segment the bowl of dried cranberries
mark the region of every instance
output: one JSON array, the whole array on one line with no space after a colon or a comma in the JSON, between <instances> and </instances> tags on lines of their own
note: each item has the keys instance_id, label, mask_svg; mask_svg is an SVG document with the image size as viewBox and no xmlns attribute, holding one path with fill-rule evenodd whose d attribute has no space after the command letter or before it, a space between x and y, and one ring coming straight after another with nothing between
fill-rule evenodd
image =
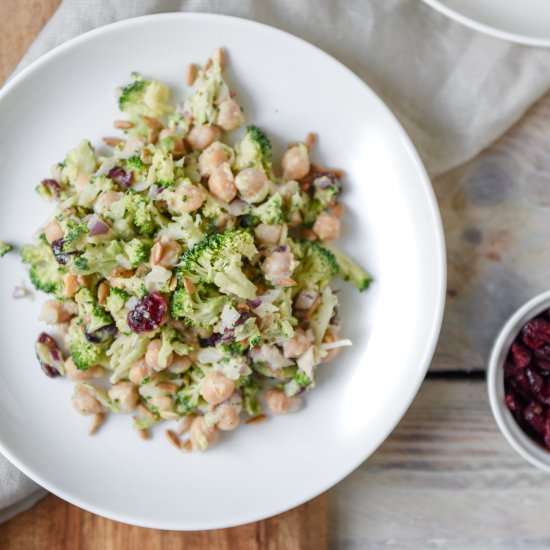
<instances>
[{"instance_id":1,"label":"bowl of dried cranberries","mask_svg":"<svg viewBox=\"0 0 550 550\"><path fill-rule=\"evenodd\" d=\"M489 397L491 408L500 429L514 449L527 460L539 468L550 472L550 291L546 291L526 303L513 314L503 327L496 340L490 357L487 375Z\"/></svg>"}]
</instances>

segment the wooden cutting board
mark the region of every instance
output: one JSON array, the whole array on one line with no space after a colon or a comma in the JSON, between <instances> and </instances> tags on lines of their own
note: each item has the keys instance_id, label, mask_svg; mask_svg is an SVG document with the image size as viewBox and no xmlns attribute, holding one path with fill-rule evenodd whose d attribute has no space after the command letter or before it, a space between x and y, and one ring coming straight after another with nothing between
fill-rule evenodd
<instances>
[{"instance_id":1,"label":"wooden cutting board","mask_svg":"<svg viewBox=\"0 0 550 550\"><path fill-rule=\"evenodd\" d=\"M77 508L54 496L50 495L30 510L0 526L0 550L133 550L137 549L158 550L200 549L217 550L233 549L244 550L298 550L309 549L322 550L328 547L328 496L325 494L295 509L270 519L240 527L222 530L183 533L139 528L108 520ZM0 86L13 70L31 42L59 5L60 0L0 0Z\"/></svg>"}]
</instances>

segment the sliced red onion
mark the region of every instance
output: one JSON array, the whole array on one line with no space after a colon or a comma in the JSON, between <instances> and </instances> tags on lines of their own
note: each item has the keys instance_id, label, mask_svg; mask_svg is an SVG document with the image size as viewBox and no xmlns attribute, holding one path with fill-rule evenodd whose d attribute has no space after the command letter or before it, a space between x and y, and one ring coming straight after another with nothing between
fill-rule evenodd
<instances>
[{"instance_id":1,"label":"sliced red onion","mask_svg":"<svg viewBox=\"0 0 550 550\"><path fill-rule=\"evenodd\" d=\"M114 158L109 157L104 160L98 169L95 173L96 176L104 176L108 174L111 169L115 166L116 162Z\"/></svg>"},{"instance_id":2,"label":"sliced red onion","mask_svg":"<svg viewBox=\"0 0 550 550\"><path fill-rule=\"evenodd\" d=\"M319 293L310 290L304 289L299 294L295 301L294 305L296 309L307 310L311 307L317 298Z\"/></svg>"},{"instance_id":3,"label":"sliced red onion","mask_svg":"<svg viewBox=\"0 0 550 550\"><path fill-rule=\"evenodd\" d=\"M107 234L110 229L109 225L96 214L93 214L89 220L88 219L89 235L91 237L93 237Z\"/></svg>"},{"instance_id":4,"label":"sliced red onion","mask_svg":"<svg viewBox=\"0 0 550 550\"><path fill-rule=\"evenodd\" d=\"M160 192L159 187L156 185L152 185L149 189L148 196L152 197L153 198L157 196Z\"/></svg>"},{"instance_id":5,"label":"sliced red onion","mask_svg":"<svg viewBox=\"0 0 550 550\"><path fill-rule=\"evenodd\" d=\"M125 189L130 188L133 182L134 178L133 171L125 171L122 167L118 166L114 166L107 174L108 178L112 179L120 188Z\"/></svg>"},{"instance_id":6,"label":"sliced red onion","mask_svg":"<svg viewBox=\"0 0 550 550\"><path fill-rule=\"evenodd\" d=\"M137 192L140 192L145 190L151 185L145 180L137 182L133 185L133 189Z\"/></svg>"},{"instance_id":7,"label":"sliced red onion","mask_svg":"<svg viewBox=\"0 0 550 550\"><path fill-rule=\"evenodd\" d=\"M43 186L45 187L51 192L53 196L58 197L60 196L61 188L61 187L58 181L54 179L44 179L42 182Z\"/></svg>"}]
</instances>

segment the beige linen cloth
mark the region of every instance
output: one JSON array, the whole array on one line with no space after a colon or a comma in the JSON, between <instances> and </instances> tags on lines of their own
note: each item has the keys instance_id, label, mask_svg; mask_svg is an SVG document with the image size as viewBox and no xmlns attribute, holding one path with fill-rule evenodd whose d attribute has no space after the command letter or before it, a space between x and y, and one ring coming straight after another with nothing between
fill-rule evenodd
<instances>
[{"instance_id":1,"label":"beige linen cloth","mask_svg":"<svg viewBox=\"0 0 550 550\"><path fill-rule=\"evenodd\" d=\"M332 55L356 72L393 110L413 140L432 176L440 174L472 158L509 128L529 106L548 90L550 82L550 50L518 46L474 32L433 11L419 0L65 0L25 55L18 70L59 44L79 34L108 23L131 17L154 13L178 11L195 11L227 14L256 20L290 32L314 44ZM35 503L45 493L0 456L0 521L4 521Z\"/></svg>"}]
</instances>

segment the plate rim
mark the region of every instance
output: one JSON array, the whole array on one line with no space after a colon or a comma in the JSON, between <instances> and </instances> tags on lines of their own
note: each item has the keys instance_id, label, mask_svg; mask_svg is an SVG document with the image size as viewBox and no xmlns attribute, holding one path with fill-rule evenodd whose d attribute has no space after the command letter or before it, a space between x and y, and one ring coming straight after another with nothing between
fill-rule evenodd
<instances>
[{"instance_id":1,"label":"plate rim","mask_svg":"<svg viewBox=\"0 0 550 550\"><path fill-rule=\"evenodd\" d=\"M550 48L550 38L538 38L503 30L475 20L459 12L443 3L439 0L421 0L426 4L435 10L453 20L471 29L496 38L521 45L539 47Z\"/></svg>"},{"instance_id":2,"label":"plate rim","mask_svg":"<svg viewBox=\"0 0 550 550\"><path fill-rule=\"evenodd\" d=\"M341 68L368 93L394 125L399 138L418 176L420 187L419 191L424 194L430 217L430 225L434 231L434 256L437 262L434 266L438 288L434 289L434 314L427 335L426 345L415 369L411 370L408 390L387 428L350 467L340 470L307 494L289 500L283 505L271 506L269 512L253 512L248 514L236 513L227 521L222 524L205 521L202 525L186 524L184 520L176 524L170 520L162 523L145 518L103 509L97 505L87 503L74 493L69 494L20 461L6 446L0 438L0 452L18 469L49 492L80 508L106 518L131 525L154 529L183 531L216 529L233 527L267 519L301 505L327 491L352 473L375 452L393 431L408 410L420 387L429 368L440 334L445 306L447 265L445 240L441 216L430 178L412 141L397 118L384 102L357 74L340 61L317 46L287 31L251 19L208 12L171 12L169 13L151 14L117 21L85 32L62 43L35 60L7 81L0 91L0 104L10 91L32 75L34 71L74 46L116 29L141 23L145 20L162 20L185 19L230 21L253 27L262 27L268 32L273 32L310 49Z\"/></svg>"}]
</instances>

